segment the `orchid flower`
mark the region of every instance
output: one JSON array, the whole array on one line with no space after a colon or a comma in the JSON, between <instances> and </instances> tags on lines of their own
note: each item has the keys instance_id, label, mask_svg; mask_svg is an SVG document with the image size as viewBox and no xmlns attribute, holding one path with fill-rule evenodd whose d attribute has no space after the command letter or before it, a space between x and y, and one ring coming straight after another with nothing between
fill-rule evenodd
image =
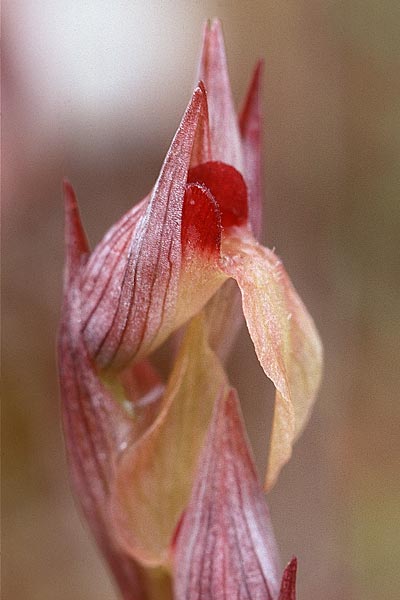
<instances>
[{"instance_id":1,"label":"orchid flower","mask_svg":"<svg viewBox=\"0 0 400 600\"><path fill-rule=\"evenodd\" d=\"M59 342L59 359L64 428L72 480L78 500L125 599L170 597L172 573L176 600L230 598L234 589L239 599L294 600L295 562L286 567L279 592L279 571L276 546L260 484L257 479L234 391L230 387L222 363L242 319L239 300L260 364L277 389L265 487L269 490L291 454L292 446L307 421L319 385L322 359L321 343L312 320L293 287L279 258L257 241L261 230L261 134L260 99L261 63L257 65L240 117L234 110L220 23L216 21L205 27L198 82L169 150L153 190L112 227L98 246L90 252L71 185L65 182L67 264L65 270L63 311ZM151 353L179 331L183 333L168 381L163 382L151 363Z\"/></svg>"}]
</instances>

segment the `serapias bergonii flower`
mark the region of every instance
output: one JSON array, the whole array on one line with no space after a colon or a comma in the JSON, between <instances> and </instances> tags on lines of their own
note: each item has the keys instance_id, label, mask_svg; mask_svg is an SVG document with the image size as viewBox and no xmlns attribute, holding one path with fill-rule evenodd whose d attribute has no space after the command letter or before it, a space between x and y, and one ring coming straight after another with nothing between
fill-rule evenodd
<instances>
[{"instance_id":1,"label":"serapias bergonii flower","mask_svg":"<svg viewBox=\"0 0 400 600\"><path fill-rule=\"evenodd\" d=\"M114 225L95 249L90 253L79 217L74 191L65 183L68 252L64 288L64 303L59 346L60 376L65 436L75 491L84 512L126 599L145 598L149 586L144 567L172 569L171 540L190 496L198 462L215 403L228 384L220 358L240 319L232 316L232 307L236 308L237 294L230 279L236 280L241 293L244 316L261 365L277 389L266 484L270 488L291 453L292 445L307 420L320 381L322 350L316 329L275 253L261 246L256 238L261 225L260 128L259 96L261 65L257 66L242 113L238 119L233 107L220 24L216 22L206 27L199 71L201 79L192 96L152 192ZM167 383L162 382L147 357L183 325L186 331ZM275 598L277 579L275 573L270 589L271 598Z\"/></svg>"},{"instance_id":2,"label":"serapias bergonii flower","mask_svg":"<svg viewBox=\"0 0 400 600\"><path fill-rule=\"evenodd\" d=\"M279 258L273 252L261 246L254 237L248 209L258 204L259 195L253 191L255 176L245 176L249 168L240 173L232 164L244 164L251 128L246 125L254 118L251 109L240 119L245 143L242 144L237 118L233 110L219 25L217 21L206 36L201 64L209 96L201 83L196 90L169 150L159 177L152 193L117 223L90 256L81 276L81 330L90 355L101 369L120 369L153 351L173 332L201 309L227 278L235 279L242 293L244 315L261 365L276 387L277 393L268 472L267 488L273 483L282 465L290 456L292 443L306 421L320 381L322 349L312 320L294 289Z\"/></svg>"}]
</instances>

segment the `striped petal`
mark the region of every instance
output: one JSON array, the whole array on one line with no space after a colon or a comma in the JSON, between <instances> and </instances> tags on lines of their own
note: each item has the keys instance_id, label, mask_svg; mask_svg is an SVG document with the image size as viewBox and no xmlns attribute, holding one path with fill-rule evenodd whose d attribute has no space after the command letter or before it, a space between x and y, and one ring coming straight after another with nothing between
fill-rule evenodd
<instances>
[{"instance_id":1,"label":"striped petal","mask_svg":"<svg viewBox=\"0 0 400 600\"><path fill-rule=\"evenodd\" d=\"M278 568L278 554L264 495L257 477L235 390L224 388L221 392L200 461L190 501L178 531L174 553L175 575L174 579L176 600L212 600L216 598L221 600L234 598L238 600L272 600L276 598L279 590Z\"/></svg>"},{"instance_id":2,"label":"striped petal","mask_svg":"<svg viewBox=\"0 0 400 600\"><path fill-rule=\"evenodd\" d=\"M211 246L217 248L220 236L219 215L207 191L187 189L187 176L193 147L199 128L206 128L207 110L204 88L198 87L195 91L172 143L152 194L123 218L111 231L93 253L82 276L82 302L81 311L83 335L90 355L101 369L121 369L135 359L143 357L162 343L169 335L203 306L221 283L221 275L216 269L208 271L208 278L201 273L201 260L215 262L218 252L211 252ZM188 245L197 250L196 271L185 260L191 254ZM197 273L198 285L186 285L185 273ZM212 230L216 239L210 240L210 233L201 223L214 219ZM185 204L192 210L184 210ZM186 291L189 297L185 300Z\"/></svg>"},{"instance_id":3,"label":"striped petal","mask_svg":"<svg viewBox=\"0 0 400 600\"><path fill-rule=\"evenodd\" d=\"M140 570L136 563L115 545L109 526L107 510L110 486L113 475L113 460L120 443L130 435L130 424L120 407L116 404L99 379L92 361L88 355L80 333L80 275L89 253L86 237L81 224L75 196L71 186L66 182L64 188L66 215L66 240L67 254L64 287L64 300L58 346L58 356L63 425L71 479L75 494L95 538L117 582L124 600L142 600L145 596L141 581Z\"/></svg>"}]
</instances>

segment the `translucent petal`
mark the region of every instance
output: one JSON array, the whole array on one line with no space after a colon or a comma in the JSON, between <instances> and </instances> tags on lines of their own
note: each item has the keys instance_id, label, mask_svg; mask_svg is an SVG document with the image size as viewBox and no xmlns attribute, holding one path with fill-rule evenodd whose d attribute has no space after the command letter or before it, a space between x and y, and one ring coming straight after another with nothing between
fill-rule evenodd
<instances>
[{"instance_id":1,"label":"translucent petal","mask_svg":"<svg viewBox=\"0 0 400 600\"><path fill-rule=\"evenodd\" d=\"M141 437L139 441L120 457L112 497L112 514L119 542L128 554L148 565L168 564L168 549L177 523L188 501L198 458L211 417L212 409L221 387L226 384L225 376L214 353L209 349L205 335L203 316L199 316L189 324L164 396L159 415L149 430Z\"/></svg>"},{"instance_id":2,"label":"translucent petal","mask_svg":"<svg viewBox=\"0 0 400 600\"><path fill-rule=\"evenodd\" d=\"M244 315L259 360L266 374L273 382L277 390L273 425L266 482L266 487L270 488L275 481L281 468L290 458L293 444L307 421L319 386L322 369L322 346L314 323L292 285L288 276L281 262L273 252L259 245L254 238L245 231L239 230L237 235L224 238L222 250L224 272L235 279L241 289Z\"/></svg>"}]
</instances>

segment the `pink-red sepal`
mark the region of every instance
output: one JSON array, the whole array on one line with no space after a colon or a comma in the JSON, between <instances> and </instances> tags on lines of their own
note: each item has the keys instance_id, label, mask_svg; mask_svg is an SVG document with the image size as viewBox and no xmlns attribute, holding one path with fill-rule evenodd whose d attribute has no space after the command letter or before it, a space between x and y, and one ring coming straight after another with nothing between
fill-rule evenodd
<instances>
[{"instance_id":1,"label":"pink-red sepal","mask_svg":"<svg viewBox=\"0 0 400 600\"><path fill-rule=\"evenodd\" d=\"M182 522L174 538L173 558L174 570L175 600L230 600L234 597L238 600L274 600L279 593L278 564L278 554L264 495L256 473L240 412L240 406L234 390L225 388L221 392L201 457L191 497Z\"/></svg>"},{"instance_id":2,"label":"pink-red sepal","mask_svg":"<svg viewBox=\"0 0 400 600\"><path fill-rule=\"evenodd\" d=\"M89 248L80 218L75 194L71 185L64 180L64 189L66 224L66 259L62 316L58 344L58 357L63 426L71 479L75 495L87 519L98 545L114 576L124 600L141 600L146 598L141 582L139 567L116 547L109 530L108 515L108 497L114 469L113 462L121 442L129 436L129 423L119 406L113 400L100 381L95 368L86 350L80 332L81 305L80 282L81 274L89 253Z\"/></svg>"},{"instance_id":3,"label":"pink-red sepal","mask_svg":"<svg viewBox=\"0 0 400 600\"><path fill-rule=\"evenodd\" d=\"M217 18L210 23L205 23L202 48L198 71L198 80L203 81L207 92L211 139L211 150L213 160L222 161L231 165L241 172L243 167L242 160L241 142L237 118L234 106L230 84L223 36L221 24ZM206 158L199 162L205 162Z\"/></svg>"},{"instance_id":4,"label":"pink-red sepal","mask_svg":"<svg viewBox=\"0 0 400 600\"><path fill-rule=\"evenodd\" d=\"M64 286L67 286L89 255L89 246L84 228L80 216L76 195L71 183L64 177L63 184L64 205L65 219L65 233L66 261L64 271Z\"/></svg>"},{"instance_id":5,"label":"pink-red sepal","mask_svg":"<svg viewBox=\"0 0 400 600\"><path fill-rule=\"evenodd\" d=\"M201 131L206 128L207 106L204 88L199 86L194 92L168 152L157 181L151 194L135 211L131 211L119 224L119 230L115 228L93 252L82 279L82 331L89 352L100 368L118 370L126 366L134 359L139 359L161 344L181 323L175 323L179 283L182 267L181 233L182 213L188 173L193 147Z\"/></svg>"},{"instance_id":6,"label":"pink-red sepal","mask_svg":"<svg viewBox=\"0 0 400 600\"><path fill-rule=\"evenodd\" d=\"M278 600L296 600L296 585L297 563L297 559L294 557L288 564L285 569L282 578L280 593Z\"/></svg>"}]
</instances>

